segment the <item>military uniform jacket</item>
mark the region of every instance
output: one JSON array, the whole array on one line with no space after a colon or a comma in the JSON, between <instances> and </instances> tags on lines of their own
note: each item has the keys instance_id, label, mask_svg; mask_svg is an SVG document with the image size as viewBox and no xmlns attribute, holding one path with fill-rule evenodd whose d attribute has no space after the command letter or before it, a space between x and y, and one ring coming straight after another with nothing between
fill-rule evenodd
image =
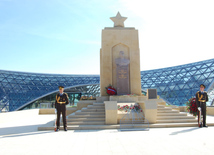
<instances>
[{"instance_id":1,"label":"military uniform jacket","mask_svg":"<svg viewBox=\"0 0 214 155\"><path fill-rule=\"evenodd\" d=\"M56 109L59 104L62 105L64 104L65 105L69 104L69 99L67 93L63 93L61 97L59 93L56 95L55 107Z\"/></svg>"},{"instance_id":2,"label":"military uniform jacket","mask_svg":"<svg viewBox=\"0 0 214 155\"><path fill-rule=\"evenodd\" d=\"M200 106L200 102L204 102L203 103L208 101L208 97L207 92L204 91L203 93L200 91L199 90L196 94L196 103L199 108Z\"/></svg>"}]
</instances>

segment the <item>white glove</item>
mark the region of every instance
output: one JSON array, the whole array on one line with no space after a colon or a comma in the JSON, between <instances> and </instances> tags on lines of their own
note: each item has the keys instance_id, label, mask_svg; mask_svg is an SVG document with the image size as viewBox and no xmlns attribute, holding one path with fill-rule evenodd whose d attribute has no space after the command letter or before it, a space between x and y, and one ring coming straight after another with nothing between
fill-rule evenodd
<instances>
[{"instance_id":1,"label":"white glove","mask_svg":"<svg viewBox=\"0 0 214 155\"><path fill-rule=\"evenodd\" d=\"M57 111L55 108L55 113L56 115Z\"/></svg>"},{"instance_id":2,"label":"white glove","mask_svg":"<svg viewBox=\"0 0 214 155\"><path fill-rule=\"evenodd\" d=\"M201 107L198 107L198 110L201 111Z\"/></svg>"}]
</instances>

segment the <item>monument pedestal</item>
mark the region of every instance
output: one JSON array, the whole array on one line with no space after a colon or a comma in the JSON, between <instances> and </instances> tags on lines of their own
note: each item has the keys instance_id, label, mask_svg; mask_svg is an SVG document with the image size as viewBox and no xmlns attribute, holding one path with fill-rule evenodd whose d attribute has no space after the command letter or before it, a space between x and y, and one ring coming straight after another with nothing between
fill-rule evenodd
<instances>
[{"instance_id":1,"label":"monument pedestal","mask_svg":"<svg viewBox=\"0 0 214 155\"><path fill-rule=\"evenodd\" d=\"M118 105L129 105L130 107L131 103L133 105L137 103L141 106L142 110L143 110L144 116L151 124L156 123L157 117L157 108L158 104L160 104L164 102L162 99L148 99L148 96L109 96L109 101L104 101L105 106L106 120L106 124L118 124L120 120L126 113L124 113L118 112Z\"/></svg>"}]
</instances>

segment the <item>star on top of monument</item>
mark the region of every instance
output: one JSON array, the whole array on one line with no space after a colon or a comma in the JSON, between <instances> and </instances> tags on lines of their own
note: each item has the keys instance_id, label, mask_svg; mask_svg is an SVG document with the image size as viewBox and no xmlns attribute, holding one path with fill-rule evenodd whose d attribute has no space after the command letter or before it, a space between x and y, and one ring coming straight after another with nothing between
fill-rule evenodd
<instances>
[{"instance_id":1,"label":"star on top of monument","mask_svg":"<svg viewBox=\"0 0 214 155\"><path fill-rule=\"evenodd\" d=\"M114 27L124 27L124 21L128 18L126 17L122 17L119 12L118 12L116 16L117 17L110 17L110 18L114 23Z\"/></svg>"}]
</instances>

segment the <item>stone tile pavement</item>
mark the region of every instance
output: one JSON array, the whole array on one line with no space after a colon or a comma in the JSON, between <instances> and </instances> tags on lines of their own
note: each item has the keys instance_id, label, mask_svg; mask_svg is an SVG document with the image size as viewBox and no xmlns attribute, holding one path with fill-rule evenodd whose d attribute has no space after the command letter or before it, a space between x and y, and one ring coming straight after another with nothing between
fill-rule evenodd
<instances>
[{"instance_id":1,"label":"stone tile pavement","mask_svg":"<svg viewBox=\"0 0 214 155\"><path fill-rule=\"evenodd\" d=\"M8 114L0 114L0 155L12 155L16 154L25 155L25 154L32 155L57 155L61 154L66 155L118 155L155 155L159 154L170 155L195 155L199 154L208 155L214 154L214 127L202 128L189 127L187 128L153 128L148 131L130 131L108 130L73 130L65 132L63 131L56 132L52 131L37 131L37 127L53 118L53 115L30 115L36 111L31 111L31 113L26 113L29 117L19 118L20 114L16 113L17 117L9 121L9 122L1 120L13 117ZM209 120L213 120L212 116Z\"/></svg>"}]
</instances>

